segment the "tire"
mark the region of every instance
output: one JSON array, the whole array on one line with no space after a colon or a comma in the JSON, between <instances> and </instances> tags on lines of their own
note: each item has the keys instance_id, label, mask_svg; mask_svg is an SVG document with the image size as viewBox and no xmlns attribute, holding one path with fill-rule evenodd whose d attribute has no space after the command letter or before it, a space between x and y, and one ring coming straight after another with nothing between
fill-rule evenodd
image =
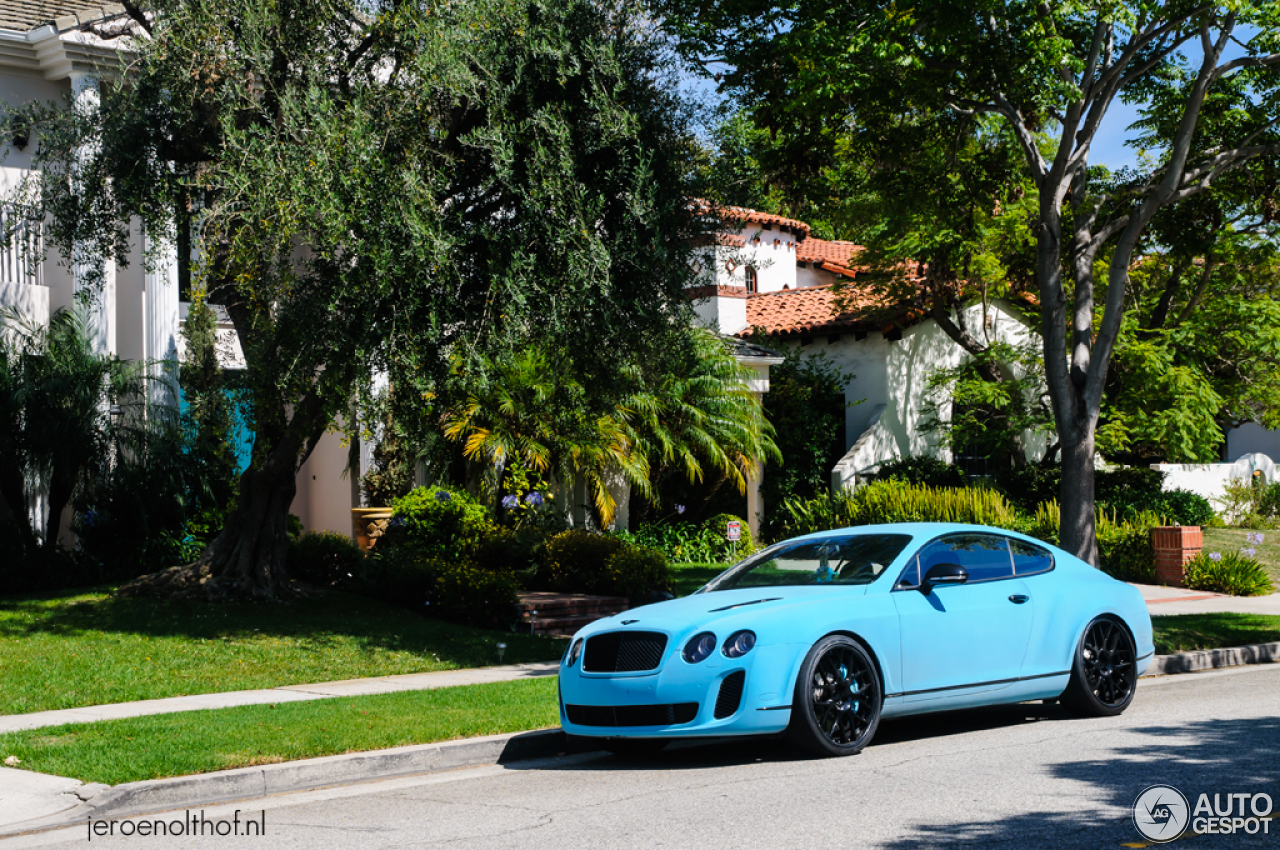
<instances>
[{"instance_id":1,"label":"tire","mask_svg":"<svg viewBox=\"0 0 1280 850\"><path fill-rule=\"evenodd\" d=\"M870 742L878 727L883 699L883 690L874 662L865 648L851 638L841 635L831 635L821 640L811 648L803 663L796 683L787 737L797 746L819 756L847 756L857 754Z\"/></svg>"},{"instance_id":2,"label":"tire","mask_svg":"<svg viewBox=\"0 0 1280 850\"><path fill-rule=\"evenodd\" d=\"M1075 650L1070 682L1060 698L1061 704L1075 715L1088 717L1117 716L1127 709L1133 699L1137 682L1136 652L1132 637L1122 621L1110 616L1102 616L1091 621L1085 629Z\"/></svg>"},{"instance_id":3,"label":"tire","mask_svg":"<svg viewBox=\"0 0 1280 850\"><path fill-rule=\"evenodd\" d=\"M626 739L606 739L601 744L602 748L617 756L629 758L641 758L655 755L664 749L670 742L666 739L644 738L630 738Z\"/></svg>"}]
</instances>

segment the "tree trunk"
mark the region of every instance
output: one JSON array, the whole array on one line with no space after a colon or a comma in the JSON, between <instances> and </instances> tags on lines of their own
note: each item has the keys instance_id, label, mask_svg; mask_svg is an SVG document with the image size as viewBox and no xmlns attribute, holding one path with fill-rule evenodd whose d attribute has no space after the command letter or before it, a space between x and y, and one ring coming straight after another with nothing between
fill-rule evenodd
<instances>
[{"instance_id":1,"label":"tree trunk","mask_svg":"<svg viewBox=\"0 0 1280 850\"><path fill-rule=\"evenodd\" d=\"M234 599L279 600L298 595L302 590L286 573L286 556L289 544L288 527L289 510L296 492L296 471L324 432L322 423L305 441L287 432L279 436L263 464L252 466L241 475L236 506L222 530L193 564L173 567L138 579L120 588L117 595L221 600Z\"/></svg>"},{"instance_id":2,"label":"tree trunk","mask_svg":"<svg viewBox=\"0 0 1280 850\"><path fill-rule=\"evenodd\" d=\"M1095 524L1094 428L1072 423L1073 427L1066 428L1061 435L1062 459L1060 493L1060 547L1097 568L1100 563Z\"/></svg>"}]
</instances>

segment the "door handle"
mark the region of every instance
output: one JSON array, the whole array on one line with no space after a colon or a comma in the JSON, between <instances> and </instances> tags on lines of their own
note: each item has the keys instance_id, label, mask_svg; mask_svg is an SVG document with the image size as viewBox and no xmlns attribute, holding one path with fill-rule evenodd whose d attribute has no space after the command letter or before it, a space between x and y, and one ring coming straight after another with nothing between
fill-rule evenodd
<instances>
[{"instance_id":1,"label":"door handle","mask_svg":"<svg viewBox=\"0 0 1280 850\"><path fill-rule=\"evenodd\" d=\"M1009 595L1008 599L1015 604L1023 604L1029 600L1029 596L1020 594Z\"/></svg>"}]
</instances>

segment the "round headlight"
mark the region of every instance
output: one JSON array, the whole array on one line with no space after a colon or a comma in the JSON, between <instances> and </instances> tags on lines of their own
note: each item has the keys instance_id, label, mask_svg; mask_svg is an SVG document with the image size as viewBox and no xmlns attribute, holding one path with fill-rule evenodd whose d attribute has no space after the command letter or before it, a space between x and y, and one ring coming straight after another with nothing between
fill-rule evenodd
<instances>
[{"instance_id":1,"label":"round headlight","mask_svg":"<svg viewBox=\"0 0 1280 850\"><path fill-rule=\"evenodd\" d=\"M686 645L683 651L683 656L687 662L696 664L710 656L716 647L716 638L714 634L707 632L695 635Z\"/></svg>"},{"instance_id":2,"label":"round headlight","mask_svg":"<svg viewBox=\"0 0 1280 850\"><path fill-rule=\"evenodd\" d=\"M723 654L730 658L739 658L750 652L756 643L756 635L748 629L731 634L722 647Z\"/></svg>"},{"instance_id":3,"label":"round headlight","mask_svg":"<svg viewBox=\"0 0 1280 850\"><path fill-rule=\"evenodd\" d=\"M567 657L566 666L571 667L573 666L581 654L583 646L583 639L579 639L575 641L570 649Z\"/></svg>"}]
</instances>

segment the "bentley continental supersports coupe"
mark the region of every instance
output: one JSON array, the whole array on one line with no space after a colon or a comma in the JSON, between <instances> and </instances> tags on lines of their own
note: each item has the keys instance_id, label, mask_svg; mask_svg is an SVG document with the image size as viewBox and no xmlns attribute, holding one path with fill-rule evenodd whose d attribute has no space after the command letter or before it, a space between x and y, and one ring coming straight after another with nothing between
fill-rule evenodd
<instances>
[{"instance_id":1,"label":"bentley continental supersports coupe","mask_svg":"<svg viewBox=\"0 0 1280 850\"><path fill-rule=\"evenodd\" d=\"M674 739L785 733L797 744L821 755L852 755L867 745L883 718L1003 703L1057 699L1069 710L1088 717L1123 713L1154 653L1151 622L1141 593L1061 550L1013 532L971 525L921 523L868 526L812 534L773 545L731 567L690 596L633 609L588 625L575 634L561 662L559 677L561 724L568 734L597 738L606 749L627 754L655 750Z\"/></svg>"}]
</instances>

